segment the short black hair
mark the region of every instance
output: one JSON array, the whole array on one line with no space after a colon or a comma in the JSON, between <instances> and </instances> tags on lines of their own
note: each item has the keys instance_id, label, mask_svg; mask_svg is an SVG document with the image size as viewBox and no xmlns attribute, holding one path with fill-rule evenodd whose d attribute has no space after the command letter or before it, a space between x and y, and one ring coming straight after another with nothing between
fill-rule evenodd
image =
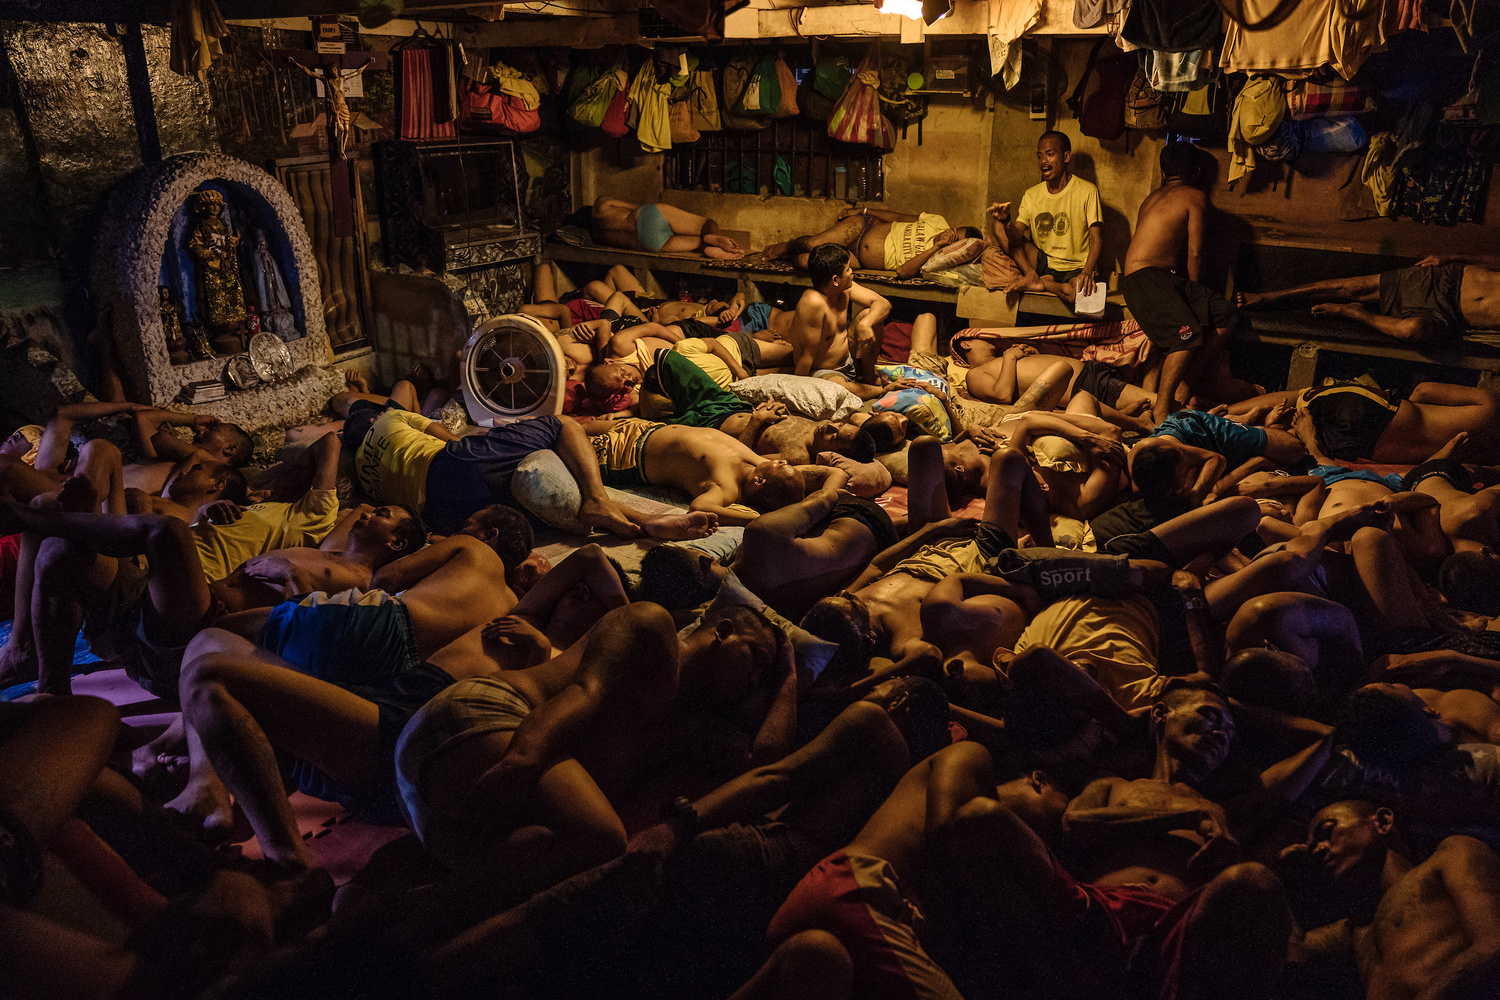
<instances>
[{"instance_id":1,"label":"short black hair","mask_svg":"<svg viewBox=\"0 0 1500 1000\"><path fill-rule=\"evenodd\" d=\"M848 675L867 667L874 654L874 630L868 609L863 602L847 595L840 594L821 599L808 611L799 624L805 630L826 641L838 644L839 649L827 666L826 673L835 678Z\"/></svg>"},{"instance_id":2,"label":"short black hair","mask_svg":"<svg viewBox=\"0 0 1500 1000\"><path fill-rule=\"evenodd\" d=\"M1163 499L1176 493L1178 486L1177 478L1183 457L1177 448L1166 445L1155 445L1137 450L1130 463L1132 481L1141 494L1148 499Z\"/></svg>"},{"instance_id":3,"label":"short black hair","mask_svg":"<svg viewBox=\"0 0 1500 1000\"><path fill-rule=\"evenodd\" d=\"M405 517L397 521L393 530L394 537L402 543L402 555L410 554L424 547L427 541L428 531L419 513L409 506L397 504L391 506L404 512Z\"/></svg>"},{"instance_id":4,"label":"short black hair","mask_svg":"<svg viewBox=\"0 0 1500 1000\"><path fill-rule=\"evenodd\" d=\"M816 246L809 255L808 269L813 289L821 289L839 276L850 259L850 251L841 245L829 243Z\"/></svg>"},{"instance_id":5,"label":"short black hair","mask_svg":"<svg viewBox=\"0 0 1500 1000\"><path fill-rule=\"evenodd\" d=\"M655 603L671 612L695 607L713 598L720 586L720 581L712 572L712 558L701 550L687 546L665 543L649 548L640 562L640 579L635 599Z\"/></svg>"},{"instance_id":6,"label":"short black hair","mask_svg":"<svg viewBox=\"0 0 1500 1000\"><path fill-rule=\"evenodd\" d=\"M1038 138L1038 146L1042 142L1049 138L1057 139L1064 152L1070 152L1072 148L1070 138L1063 132L1056 130L1047 130Z\"/></svg>"},{"instance_id":7,"label":"short black hair","mask_svg":"<svg viewBox=\"0 0 1500 1000\"><path fill-rule=\"evenodd\" d=\"M1293 653L1257 646L1244 649L1229 658L1221 672L1224 691L1238 701L1261 706L1303 717L1313 717L1317 710L1316 699L1317 693L1308 664ZM1308 685L1312 687L1313 703L1308 702Z\"/></svg>"},{"instance_id":8,"label":"short black hair","mask_svg":"<svg viewBox=\"0 0 1500 1000\"><path fill-rule=\"evenodd\" d=\"M788 478L767 478L758 486L746 486L742 488L742 501L756 511L763 514L782 509L792 504L801 502L806 496L805 486L799 490L795 483Z\"/></svg>"},{"instance_id":9,"label":"short black hair","mask_svg":"<svg viewBox=\"0 0 1500 1000\"><path fill-rule=\"evenodd\" d=\"M591 398L598 400L607 397L613 393L608 386L604 384L605 368L614 362L604 362L599 364L588 366L583 374L582 380L586 394Z\"/></svg>"},{"instance_id":10,"label":"short black hair","mask_svg":"<svg viewBox=\"0 0 1500 1000\"><path fill-rule=\"evenodd\" d=\"M248 501L248 485L244 475L239 470L229 463L221 463L217 474L224 482L224 486L220 494L220 499L229 501L243 507Z\"/></svg>"},{"instance_id":11,"label":"short black hair","mask_svg":"<svg viewBox=\"0 0 1500 1000\"><path fill-rule=\"evenodd\" d=\"M234 439L237 446L236 453L233 457L228 459L229 463L236 468L243 468L250 463L255 451L254 441L251 435L238 425L231 423L221 423L219 426L227 430Z\"/></svg>"},{"instance_id":12,"label":"short black hair","mask_svg":"<svg viewBox=\"0 0 1500 1000\"><path fill-rule=\"evenodd\" d=\"M486 530L493 530L497 533L492 547L502 560L508 573L513 572L529 555L535 543L534 528L523 512L499 503L488 506L473 514L478 526Z\"/></svg>"},{"instance_id":13,"label":"short black hair","mask_svg":"<svg viewBox=\"0 0 1500 1000\"><path fill-rule=\"evenodd\" d=\"M976 227L968 226L956 227L963 237L970 238L983 239L983 232Z\"/></svg>"},{"instance_id":14,"label":"short black hair","mask_svg":"<svg viewBox=\"0 0 1500 1000\"><path fill-rule=\"evenodd\" d=\"M1196 174L1200 160L1199 152L1191 143L1180 141L1173 141L1164 146L1159 156L1159 162L1164 178L1179 177L1190 177Z\"/></svg>"},{"instance_id":15,"label":"short black hair","mask_svg":"<svg viewBox=\"0 0 1500 1000\"><path fill-rule=\"evenodd\" d=\"M1340 706L1335 727L1335 741L1355 753L1362 763L1374 763L1393 768L1404 768L1424 762L1441 748L1441 741L1431 721L1422 708L1390 692L1370 687L1363 687L1349 694Z\"/></svg>"},{"instance_id":16,"label":"short black hair","mask_svg":"<svg viewBox=\"0 0 1500 1000\"><path fill-rule=\"evenodd\" d=\"M886 424L877 422L873 418L861 426L861 430L870 436L874 444L876 454L883 454L896 448L895 432Z\"/></svg>"},{"instance_id":17,"label":"short black hair","mask_svg":"<svg viewBox=\"0 0 1500 1000\"><path fill-rule=\"evenodd\" d=\"M860 463L867 463L873 461L877 452L877 447L875 439L869 430L862 428L857 431L848 447L847 456Z\"/></svg>"},{"instance_id":18,"label":"short black hair","mask_svg":"<svg viewBox=\"0 0 1500 1000\"><path fill-rule=\"evenodd\" d=\"M753 642L763 661L762 666L768 669L773 666L777 648L785 633L756 609L748 605L727 602L717 607L710 607L697 631L706 628L716 628L719 621L727 619L734 624L736 633Z\"/></svg>"},{"instance_id":19,"label":"short black hair","mask_svg":"<svg viewBox=\"0 0 1500 1000\"><path fill-rule=\"evenodd\" d=\"M1491 616L1500 615L1500 559L1480 552L1467 551L1454 553L1443 562L1439 570L1439 589L1450 605L1460 610Z\"/></svg>"},{"instance_id":20,"label":"short black hair","mask_svg":"<svg viewBox=\"0 0 1500 1000\"><path fill-rule=\"evenodd\" d=\"M1166 679L1155 701L1165 703L1173 700L1177 695L1191 693L1206 693L1220 700L1227 708L1229 704L1228 697L1220 686L1203 674L1175 676Z\"/></svg>"},{"instance_id":21,"label":"short black hair","mask_svg":"<svg viewBox=\"0 0 1500 1000\"><path fill-rule=\"evenodd\" d=\"M896 690L907 695L906 717L902 730L908 747L910 759L914 762L923 760L952 743L949 701L941 686L931 678L919 676L899 677L892 682Z\"/></svg>"}]
</instances>

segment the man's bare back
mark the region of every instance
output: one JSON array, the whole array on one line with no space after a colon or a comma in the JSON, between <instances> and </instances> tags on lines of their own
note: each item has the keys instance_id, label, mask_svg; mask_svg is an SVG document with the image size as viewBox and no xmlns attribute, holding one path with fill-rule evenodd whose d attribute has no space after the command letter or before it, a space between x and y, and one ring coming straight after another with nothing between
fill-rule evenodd
<instances>
[{"instance_id":1,"label":"man's bare back","mask_svg":"<svg viewBox=\"0 0 1500 1000\"><path fill-rule=\"evenodd\" d=\"M1126 255L1122 273L1128 274L1145 267L1161 267L1171 270L1183 266L1185 254L1190 252L1190 223L1196 215L1200 219L1208 201L1202 191L1181 180L1170 181L1148 195L1140 207L1135 231ZM1196 270L1190 259L1188 277L1196 280Z\"/></svg>"}]
</instances>

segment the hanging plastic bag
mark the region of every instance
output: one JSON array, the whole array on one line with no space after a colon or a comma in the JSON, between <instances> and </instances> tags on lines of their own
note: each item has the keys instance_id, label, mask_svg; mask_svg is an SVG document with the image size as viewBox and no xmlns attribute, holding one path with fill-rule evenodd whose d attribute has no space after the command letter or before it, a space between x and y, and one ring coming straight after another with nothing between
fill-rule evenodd
<instances>
[{"instance_id":1,"label":"hanging plastic bag","mask_svg":"<svg viewBox=\"0 0 1500 1000\"><path fill-rule=\"evenodd\" d=\"M767 123L762 119L748 116L735 110L740 105L751 82L752 73L755 64L753 54L743 48L731 58L722 71L722 85L720 89L723 112L721 120L723 129L743 131L763 129Z\"/></svg>"},{"instance_id":2,"label":"hanging plastic bag","mask_svg":"<svg viewBox=\"0 0 1500 1000\"><path fill-rule=\"evenodd\" d=\"M800 113L796 97L798 85L795 76L782 55L778 52L774 67L778 82L780 101L772 117L782 119L793 117Z\"/></svg>"},{"instance_id":3,"label":"hanging plastic bag","mask_svg":"<svg viewBox=\"0 0 1500 1000\"><path fill-rule=\"evenodd\" d=\"M591 82L569 109L569 115L582 126L603 127L617 97L623 102L623 90L626 80L623 68L618 64ZM621 113L623 121L623 107Z\"/></svg>"},{"instance_id":4,"label":"hanging plastic bag","mask_svg":"<svg viewBox=\"0 0 1500 1000\"><path fill-rule=\"evenodd\" d=\"M691 123L694 129L700 132L721 130L722 126L719 110L718 94L712 72L700 68L693 74L689 85L690 91L688 101L691 111Z\"/></svg>"},{"instance_id":5,"label":"hanging plastic bag","mask_svg":"<svg viewBox=\"0 0 1500 1000\"><path fill-rule=\"evenodd\" d=\"M894 130L882 114L878 90L879 76L879 57L877 47L872 46L838 102L828 123L827 134L838 141L871 145L889 150L894 148Z\"/></svg>"}]
</instances>

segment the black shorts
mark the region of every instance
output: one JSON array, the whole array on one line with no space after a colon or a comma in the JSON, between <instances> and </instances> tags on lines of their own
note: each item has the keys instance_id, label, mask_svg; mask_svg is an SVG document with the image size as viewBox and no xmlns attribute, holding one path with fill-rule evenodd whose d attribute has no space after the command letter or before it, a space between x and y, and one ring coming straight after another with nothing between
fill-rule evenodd
<instances>
[{"instance_id":1,"label":"black shorts","mask_svg":"<svg viewBox=\"0 0 1500 1000\"><path fill-rule=\"evenodd\" d=\"M1082 367L1073 384L1073 393L1087 392L1094 396L1104 406L1116 408L1123 390L1131 383L1117 375L1115 368L1102 362L1090 360L1082 362Z\"/></svg>"},{"instance_id":2,"label":"black shorts","mask_svg":"<svg viewBox=\"0 0 1500 1000\"><path fill-rule=\"evenodd\" d=\"M1412 267L1380 273L1379 282L1379 308L1382 315L1400 319L1418 318L1430 320L1439 326L1438 337L1446 337L1462 332L1465 324L1461 310L1461 287L1465 264L1448 264L1434 267Z\"/></svg>"},{"instance_id":3,"label":"black shorts","mask_svg":"<svg viewBox=\"0 0 1500 1000\"><path fill-rule=\"evenodd\" d=\"M1131 558L1162 562L1174 569L1182 568L1179 560L1154 532L1148 530L1140 532L1115 535L1099 548L1099 551L1114 555L1125 555Z\"/></svg>"},{"instance_id":4,"label":"black shorts","mask_svg":"<svg viewBox=\"0 0 1500 1000\"><path fill-rule=\"evenodd\" d=\"M1350 382L1304 390L1298 398L1298 407L1307 409L1313 419L1320 441L1328 455L1336 459L1352 461L1371 458L1378 441L1397 412L1398 407L1378 399L1369 387L1360 383Z\"/></svg>"},{"instance_id":5,"label":"black shorts","mask_svg":"<svg viewBox=\"0 0 1500 1000\"><path fill-rule=\"evenodd\" d=\"M1226 327L1236 316L1234 308L1223 295L1162 267L1145 267L1120 277L1119 287L1129 311L1154 345L1167 354L1199 347L1207 330Z\"/></svg>"},{"instance_id":6,"label":"black shorts","mask_svg":"<svg viewBox=\"0 0 1500 1000\"><path fill-rule=\"evenodd\" d=\"M859 497L844 497L839 500L815 527L820 531L834 520L841 518L850 518L865 524L873 534L878 551L883 551L900 540L890 516L883 507L871 500Z\"/></svg>"},{"instance_id":7,"label":"black shorts","mask_svg":"<svg viewBox=\"0 0 1500 1000\"><path fill-rule=\"evenodd\" d=\"M1430 459L1409 471L1403 479L1402 486L1403 491L1412 491L1424 480L1434 477L1442 478L1455 488L1465 493L1474 494L1473 478L1463 464L1453 459Z\"/></svg>"}]
</instances>

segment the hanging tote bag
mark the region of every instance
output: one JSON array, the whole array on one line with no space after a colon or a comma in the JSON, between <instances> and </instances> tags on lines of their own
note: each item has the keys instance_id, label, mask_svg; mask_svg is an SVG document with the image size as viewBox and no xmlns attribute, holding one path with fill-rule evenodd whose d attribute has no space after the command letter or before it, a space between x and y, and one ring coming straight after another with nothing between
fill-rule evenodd
<instances>
[{"instance_id":1,"label":"hanging tote bag","mask_svg":"<svg viewBox=\"0 0 1500 1000\"><path fill-rule=\"evenodd\" d=\"M879 78L879 57L877 48L873 45L837 103L828 123L827 134L838 141L893 148L894 131L882 115L878 90Z\"/></svg>"}]
</instances>

